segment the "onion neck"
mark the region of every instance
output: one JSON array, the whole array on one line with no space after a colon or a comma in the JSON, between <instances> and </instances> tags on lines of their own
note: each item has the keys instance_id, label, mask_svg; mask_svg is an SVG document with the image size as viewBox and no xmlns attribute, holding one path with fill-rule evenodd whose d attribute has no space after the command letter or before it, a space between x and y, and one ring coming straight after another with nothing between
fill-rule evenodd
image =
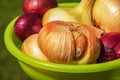
<instances>
[{"instance_id":1,"label":"onion neck","mask_svg":"<svg viewBox=\"0 0 120 80\"><path fill-rule=\"evenodd\" d=\"M92 24L92 11L93 5L95 1L96 0L81 0L80 3L75 9L76 10L78 14L76 18L79 18L77 19L81 22L79 23L82 23Z\"/></svg>"}]
</instances>

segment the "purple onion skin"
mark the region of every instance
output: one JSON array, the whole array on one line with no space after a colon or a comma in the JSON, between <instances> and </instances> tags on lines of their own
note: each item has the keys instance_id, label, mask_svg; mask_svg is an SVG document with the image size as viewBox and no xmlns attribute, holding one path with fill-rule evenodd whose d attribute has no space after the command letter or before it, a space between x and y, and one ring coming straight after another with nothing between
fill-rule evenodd
<instances>
[{"instance_id":1,"label":"purple onion skin","mask_svg":"<svg viewBox=\"0 0 120 80\"><path fill-rule=\"evenodd\" d=\"M36 13L40 15L42 17L46 11L50 9L51 8L57 7L58 5L58 4L57 0L24 0L23 2L23 6L22 7L24 12L29 13Z\"/></svg>"},{"instance_id":2,"label":"purple onion skin","mask_svg":"<svg viewBox=\"0 0 120 80\"><path fill-rule=\"evenodd\" d=\"M100 55L98 59L98 62L105 62L114 60L120 58L120 33L114 32L109 32L111 33L107 33L102 36L100 40L101 42L101 51Z\"/></svg>"},{"instance_id":3,"label":"purple onion skin","mask_svg":"<svg viewBox=\"0 0 120 80\"><path fill-rule=\"evenodd\" d=\"M20 16L18 18L15 23L14 28L15 35L22 41L24 41L27 37L31 35L39 32L42 26L42 22L40 17L36 14L32 13L25 13Z\"/></svg>"}]
</instances>

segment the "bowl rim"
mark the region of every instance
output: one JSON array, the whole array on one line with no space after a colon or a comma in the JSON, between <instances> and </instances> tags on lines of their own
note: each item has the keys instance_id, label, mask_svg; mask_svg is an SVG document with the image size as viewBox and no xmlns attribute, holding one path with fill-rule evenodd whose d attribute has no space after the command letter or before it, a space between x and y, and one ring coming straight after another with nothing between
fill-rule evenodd
<instances>
[{"instance_id":1,"label":"bowl rim","mask_svg":"<svg viewBox=\"0 0 120 80\"><path fill-rule=\"evenodd\" d=\"M115 60L107 62L94 64L78 65L65 64L61 64L49 62L41 61L31 57L23 53L16 45L13 40L14 31L14 27L13 27L15 22L18 17L17 17L13 19L8 25L4 33L4 42L7 49L14 57L23 62L30 65L35 67L38 68L44 69L46 70L59 72L72 73L85 73L98 72L105 71L113 69L120 67L120 59ZM64 4L65 6L67 3ZM62 5L63 7L63 3Z\"/></svg>"}]
</instances>

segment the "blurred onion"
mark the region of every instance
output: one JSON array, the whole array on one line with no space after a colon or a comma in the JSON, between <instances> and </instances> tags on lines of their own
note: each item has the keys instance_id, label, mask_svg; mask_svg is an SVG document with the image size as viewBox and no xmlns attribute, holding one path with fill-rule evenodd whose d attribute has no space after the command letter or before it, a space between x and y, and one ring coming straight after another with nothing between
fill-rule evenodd
<instances>
[{"instance_id":1,"label":"blurred onion","mask_svg":"<svg viewBox=\"0 0 120 80\"><path fill-rule=\"evenodd\" d=\"M23 43L21 47L21 50L26 54L34 58L45 61L48 61L47 57L44 55L38 45L38 34L34 34L30 36L23 42Z\"/></svg>"},{"instance_id":2,"label":"blurred onion","mask_svg":"<svg viewBox=\"0 0 120 80\"><path fill-rule=\"evenodd\" d=\"M51 8L59 6L58 5L57 0L24 0L23 5L23 11L29 13L36 13L40 15L41 16L43 16L46 11Z\"/></svg>"},{"instance_id":3,"label":"blurred onion","mask_svg":"<svg viewBox=\"0 0 120 80\"><path fill-rule=\"evenodd\" d=\"M26 13L21 15L20 15L16 21L14 27L14 31L16 35L16 36L20 38L20 40L24 41L26 38L32 34L37 33L39 32L42 26L41 19L42 18L38 18L40 17L36 14L32 13Z\"/></svg>"}]
</instances>

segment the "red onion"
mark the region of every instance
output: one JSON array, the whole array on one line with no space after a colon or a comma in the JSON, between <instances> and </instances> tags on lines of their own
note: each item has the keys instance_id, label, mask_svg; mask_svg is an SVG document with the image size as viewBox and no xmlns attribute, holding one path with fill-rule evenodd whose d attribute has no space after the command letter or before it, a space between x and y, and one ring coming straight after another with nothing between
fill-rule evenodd
<instances>
[{"instance_id":1,"label":"red onion","mask_svg":"<svg viewBox=\"0 0 120 80\"><path fill-rule=\"evenodd\" d=\"M29 13L37 13L41 16L43 16L46 11L51 8L59 6L58 5L57 0L24 0L23 5L23 11Z\"/></svg>"},{"instance_id":2,"label":"red onion","mask_svg":"<svg viewBox=\"0 0 120 80\"><path fill-rule=\"evenodd\" d=\"M107 33L102 36L100 40L101 40L102 46L101 53L98 59L98 62L104 62L109 61L120 58L120 33L114 32L109 32L111 33Z\"/></svg>"},{"instance_id":3,"label":"red onion","mask_svg":"<svg viewBox=\"0 0 120 80\"><path fill-rule=\"evenodd\" d=\"M40 17L36 14L32 13L24 13L26 14L21 14L23 15L19 16L15 23L14 28L14 29L16 36L18 36L20 39L21 40L23 41L24 40L29 36L32 34L37 33L39 32L42 26L41 18L38 18Z\"/></svg>"}]
</instances>

